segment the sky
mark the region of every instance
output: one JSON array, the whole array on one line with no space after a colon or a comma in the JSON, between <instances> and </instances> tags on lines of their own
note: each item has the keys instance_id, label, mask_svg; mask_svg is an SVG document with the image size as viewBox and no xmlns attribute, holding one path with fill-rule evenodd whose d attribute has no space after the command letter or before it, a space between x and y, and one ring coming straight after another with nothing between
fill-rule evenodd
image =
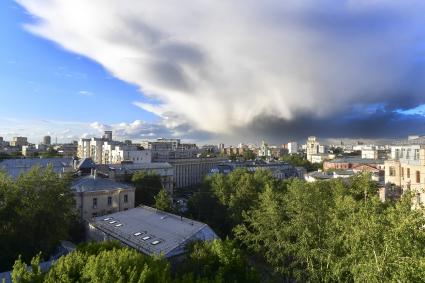
<instances>
[{"instance_id":1,"label":"sky","mask_svg":"<svg viewBox=\"0 0 425 283\"><path fill-rule=\"evenodd\" d=\"M26 135L35 142L47 133L61 141L100 134L104 129L113 130L118 139L152 139L158 137L178 137L199 142L256 142L264 138L273 143L282 143L291 140L302 140L311 135L329 139L372 139L401 138L411 134L425 134L425 2L418 0L389 1L379 0L263 0L204 0L159 1L149 0L72 0L5 0L0 2L0 33L3 38L0 48L0 136Z\"/></svg>"}]
</instances>

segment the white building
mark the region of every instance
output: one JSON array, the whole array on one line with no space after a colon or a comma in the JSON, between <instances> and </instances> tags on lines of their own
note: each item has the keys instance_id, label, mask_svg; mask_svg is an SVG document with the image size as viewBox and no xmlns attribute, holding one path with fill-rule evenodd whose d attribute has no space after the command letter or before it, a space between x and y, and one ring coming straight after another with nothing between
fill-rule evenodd
<instances>
[{"instance_id":1,"label":"white building","mask_svg":"<svg viewBox=\"0 0 425 283\"><path fill-rule=\"evenodd\" d=\"M307 160L311 162L312 162L312 156L315 155L319 154L319 147L320 145L315 136L309 136L306 145Z\"/></svg>"},{"instance_id":2,"label":"white building","mask_svg":"<svg viewBox=\"0 0 425 283\"><path fill-rule=\"evenodd\" d=\"M298 143L293 141L292 142L288 142L287 147L289 155L290 154L294 154L298 153Z\"/></svg>"},{"instance_id":3,"label":"white building","mask_svg":"<svg viewBox=\"0 0 425 283\"><path fill-rule=\"evenodd\" d=\"M362 159L378 159L378 149L374 146L364 146L361 150L361 155Z\"/></svg>"},{"instance_id":4,"label":"white building","mask_svg":"<svg viewBox=\"0 0 425 283\"><path fill-rule=\"evenodd\" d=\"M264 140L263 140L259 150L258 151L258 156L261 157L270 158L271 156L271 150L268 145Z\"/></svg>"},{"instance_id":5,"label":"white building","mask_svg":"<svg viewBox=\"0 0 425 283\"><path fill-rule=\"evenodd\" d=\"M151 151L149 150L142 150L137 148L137 146L131 145L133 146L125 145L123 146L115 146L115 147L111 152L111 159L109 163L115 164L119 164L123 162L131 162L135 164L142 163L150 163L152 158Z\"/></svg>"}]
</instances>

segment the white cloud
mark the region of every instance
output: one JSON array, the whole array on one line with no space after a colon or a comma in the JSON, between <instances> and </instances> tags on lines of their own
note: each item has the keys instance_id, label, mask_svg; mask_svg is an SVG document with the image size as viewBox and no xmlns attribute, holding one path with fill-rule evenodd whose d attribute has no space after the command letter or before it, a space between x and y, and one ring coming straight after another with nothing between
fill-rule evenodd
<instances>
[{"instance_id":1,"label":"white cloud","mask_svg":"<svg viewBox=\"0 0 425 283\"><path fill-rule=\"evenodd\" d=\"M425 11L423 1L415 0L384 1L298 0L280 1L226 0L162 0L90 0L16 0L41 21L26 27L33 33L54 41L69 50L88 57L100 63L115 76L125 81L137 84L145 94L161 101L162 105L136 104L164 118L165 127L177 128L188 123L196 129L218 133L230 133L234 128L246 126L257 116L266 114L284 119L294 119L300 113L321 117L345 112L354 104L378 103L400 101L401 95L414 96L415 103L425 99L421 93L424 88L415 81L417 58L420 54L419 43L424 37ZM114 126L119 131L130 134L143 129L142 134L154 132L143 121Z\"/></svg>"},{"instance_id":2,"label":"white cloud","mask_svg":"<svg viewBox=\"0 0 425 283\"><path fill-rule=\"evenodd\" d=\"M78 92L79 95L84 96L93 96L94 94L94 93L89 91L83 90L82 90Z\"/></svg>"}]
</instances>

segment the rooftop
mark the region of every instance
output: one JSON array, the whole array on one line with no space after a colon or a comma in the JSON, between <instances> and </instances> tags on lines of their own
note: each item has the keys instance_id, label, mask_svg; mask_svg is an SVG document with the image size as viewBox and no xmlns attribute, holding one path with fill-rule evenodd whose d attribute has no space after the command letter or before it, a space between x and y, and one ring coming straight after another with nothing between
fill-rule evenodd
<instances>
[{"instance_id":1,"label":"rooftop","mask_svg":"<svg viewBox=\"0 0 425 283\"><path fill-rule=\"evenodd\" d=\"M119 240L129 246L149 255L156 254L162 254L167 257L171 257L185 252L184 248L187 243L193 240L210 240L218 237L213 230L206 224L173 214L160 211L150 207L144 206L140 206L129 210L94 218L90 223L90 225Z\"/></svg>"},{"instance_id":2,"label":"rooftop","mask_svg":"<svg viewBox=\"0 0 425 283\"><path fill-rule=\"evenodd\" d=\"M110 179L105 178L97 177L93 175L90 175L79 178L72 183L71 189L77 192L103 191L123 189L132 189L132 187L128 185L121 183L116 182Z\"/></svg>"},{"instance_id":3,"label":"rooftop","mask_svg":"<svg viewBox=\"0 0 425 283\"><path fill-rule=\"evenodd\" d=\"M105 166L108 166L110 170L131 170L150 169L156 169L173 168L169 163L163 162L155 162L151 163L142 163L130 164L132 163L126 164L109 164Z\"/></svg>"},{"instance_id":4,"label":"rooftop","mask_svg":"<svg viewBox=\"0 0 425 283\"><path fill-rule=\"evenodd\" d=\"M84 169L93 169L97 166L96 165L91 158L85 158L81 159L77 166L77 167L79 170Z\"/></svg>"},{"instance_id":5,"label":"rooftop","mask_svg":"<svg viewBox=\"0 0 425 283\"><path fill-rule=\"evenodd\" d=\"M0 170L4 170L6 173L14 178L16 178L22 173L28 172L32 167L37 166L42 168L46 168L50 164L53 168L54 172L58 173L62 172L66 168L72 167L72 158L22 158L20 159L7 159L0 162Z\"/></svg>"},{"instance_id":6,"label":"rooftop","mask_svg":"<svg viewBox=\"0 0 425 283\"><path fill-rule=\"evenodd\" d=\"M350 163L369 164L384 164L384 160L382 159L369 159L358 157L343 157L345 158L340 158L332 160L327 161L325 162L334 163Z\"/></svg>"}]
</instances>

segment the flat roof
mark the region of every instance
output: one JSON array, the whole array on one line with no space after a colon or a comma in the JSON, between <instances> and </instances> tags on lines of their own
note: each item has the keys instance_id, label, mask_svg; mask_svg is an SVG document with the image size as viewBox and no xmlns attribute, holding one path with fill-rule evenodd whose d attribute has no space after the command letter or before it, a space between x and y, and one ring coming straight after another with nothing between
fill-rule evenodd
<instances>
[{"instance_id":1,"label":"flat roof","mask_svg":"<svg viewBox=\"0 0 425 283\"><path fill-rule=\"evenodd\" d=\"M326 161L326 162L331 163L350 163L369 164L384 164L384 160L382 159L369 159L358 157L347 157L343 158L340 158Z\"/></svg>"},{"instance_id":2,"label":"flat roof","mask_svg":"<svg viewBox=\"0 0 425 283\"><path fill-rule=\"evenodd\" d=\"M140 206L135 208L95 218L89 222L92 226L130 246L146 254L162 254L168 257L180 254L184 252L184 247L189 241L197 239L200 240L210 240L218 237L208 225L200 222L145 206Z\"/></svg>"}]
</instances>

